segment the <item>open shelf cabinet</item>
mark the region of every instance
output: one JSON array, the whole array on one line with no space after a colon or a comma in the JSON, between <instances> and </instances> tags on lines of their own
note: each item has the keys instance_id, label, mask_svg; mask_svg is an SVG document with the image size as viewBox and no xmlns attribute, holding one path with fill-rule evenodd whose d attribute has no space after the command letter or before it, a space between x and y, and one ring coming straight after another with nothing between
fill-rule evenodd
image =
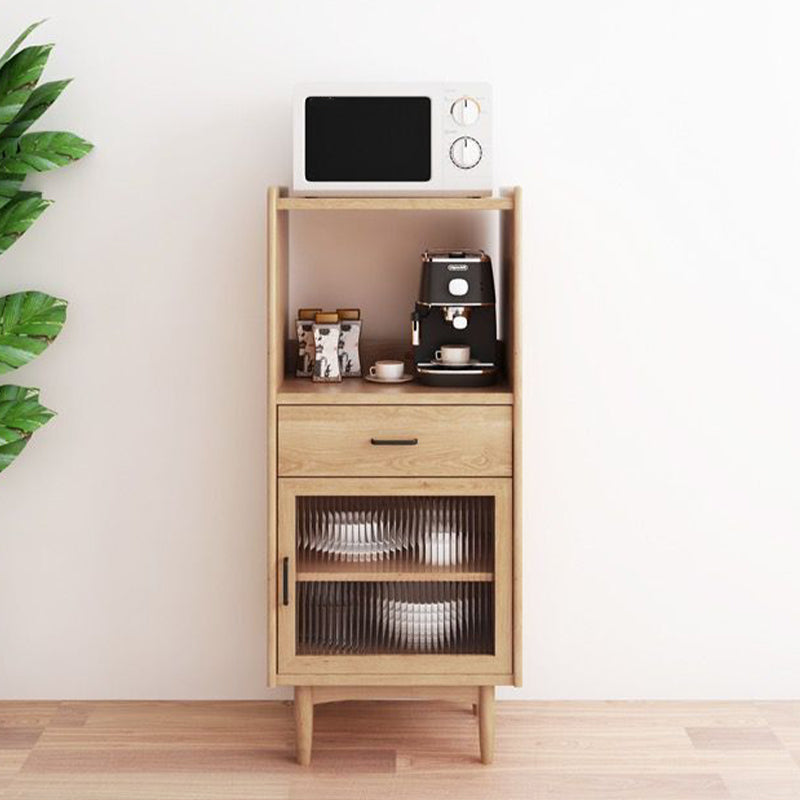
<instances>
[{"instance_id":1,"label":"open shelf cabinet","mask_svg":"<svg viewBox=\"0 0 800 800\"><path fill-rule=\"evenodd\" d=\"M520 189L489 198L294 198L275 186L268 194L268 585L268 684L294 686L298 761L310 761L314 703L361 697L431 697L471 702L479 711L481 754L485 762L492 760L494 685L521 685L520 358L518 295ZM497 215L499 251L492 258L503 288L499 335L505 350L505 374L495 386L477 389L429 387L414 383L383 387L353 378L337 384L317 383L292 375L288 298L292 275L288 233L291 214L311 211L348 214L371 211L433 213L485 212ZM388 439L415 446L378 447Z\"/></svg>"}]
</instances>

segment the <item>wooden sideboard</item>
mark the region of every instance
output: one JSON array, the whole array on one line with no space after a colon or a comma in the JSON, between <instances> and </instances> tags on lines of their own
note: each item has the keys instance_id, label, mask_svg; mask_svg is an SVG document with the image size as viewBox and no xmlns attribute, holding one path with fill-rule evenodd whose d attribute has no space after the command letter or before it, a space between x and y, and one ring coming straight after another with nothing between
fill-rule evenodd
<instances>
[{"instance_id":1,"label":"wooden sideboard","mask_svg":"<svg viewBox=\"0 0 800 800\"><path fill-rule=\"evenodd\" d=\"M275 186L268 193L268 672L269 686L294 686L298 762L310 763L314 704L352 699L432 698L471 703L477 713L481 759L489 764L494 749L494 686L521 685L521 392L518 287L521 199L519 187L491 198L293 198ZM290 360L294 334L287 302L291 277L288 236L289 216L306 211L357 213L361 211L480 212L496 215L498 252L490 252L502 290L500 333L505 355L504 375L496 385L484 388L434 388L415 383L379 386L356 378L330 385L291 375ZM384 447L377 443L415 441L414 447Z\"/></svg>"}]
</instances>

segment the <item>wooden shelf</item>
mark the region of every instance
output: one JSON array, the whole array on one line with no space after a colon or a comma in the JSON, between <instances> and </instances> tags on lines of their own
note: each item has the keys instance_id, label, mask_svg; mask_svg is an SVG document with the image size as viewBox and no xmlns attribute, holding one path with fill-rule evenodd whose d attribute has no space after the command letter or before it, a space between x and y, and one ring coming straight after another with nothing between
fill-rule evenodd
<instances>
[{"instance_id":1,"label":"wooden shelf","mask_svg":"<svg viewBox=\"0 0 800 800\"><path fill-rule=\"evenodd\" d=\"M418 571L375 570L374 564L354 564L331 564L323 568L319 566L307 570L300 568L296 574L296 581L303 582L356 581L361 582L493 582L494 572L450 571L436 571L432 570Z\"/></svg>"},{"instance_id":2,"label":"wooden shelf","mask_svg":"<svg viewBox=\"0 0 800 800\"><path fill-rule=\"evenodd\" d=\"M451 388L433 387L414 382L402 384L382 385L355 378L346 379L339 383L325 383L315 382L309 378L286 376L277 388L277 405L284 405L374 405L378 404L391 405L413 404L448 405L513 405L513 394L507 382L502 381L492 386L473 388L457 387Z\"/></svg>"},{"instance_id":3,"label":"wooden shelf","mask_svg":"<svg viewBox=\"0 0 800 800\"><path fill-rule=\"evenodd\" d=\"M429 211L433 210L446 211L498 211L513 210L514 206L513 196L472 197L443 197L439 196L423 197L296 197L280 196L277 201L277 210L314 211L337 210L370 211L386 210L391 211Z\"/></svg>"},{"instance_id":4,"label":"wooden shelf","mask_svg":"<svg viewBox=\"0 0 800 800\"><path fill-rule=\"evenodd\" d=\"M423 658L452 660L471 656L488 656L490 646L488 642L485 647L476 646L460 648L448 654L444 654L429 652L425 653L408 646L404 649L375 645L358 653L342 653L336 646L313 645L303 644L298 653L301 657L313 657L319 659L333 658L338 660L346 658L355 659L374 658L387 660L398 657L412 657L416 659Z\"/></svg>"}]
</instances>

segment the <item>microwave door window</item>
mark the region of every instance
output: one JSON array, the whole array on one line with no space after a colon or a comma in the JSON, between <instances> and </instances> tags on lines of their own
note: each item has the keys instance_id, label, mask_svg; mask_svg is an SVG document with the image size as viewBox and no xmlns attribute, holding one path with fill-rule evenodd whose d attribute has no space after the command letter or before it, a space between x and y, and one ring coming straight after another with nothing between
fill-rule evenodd
<instances>
[{"instance_id":1,"label":"microwave door window","mask_svg":"<svg viewBox=\"0 0 800 800\"><path fill-rule=\"evenodd\" d=\"M305 103L305 164L306 180L313 182L423 182L431 180L431 101L429 97L339 97L307 97Z\"/></svg>"}]
</instances>

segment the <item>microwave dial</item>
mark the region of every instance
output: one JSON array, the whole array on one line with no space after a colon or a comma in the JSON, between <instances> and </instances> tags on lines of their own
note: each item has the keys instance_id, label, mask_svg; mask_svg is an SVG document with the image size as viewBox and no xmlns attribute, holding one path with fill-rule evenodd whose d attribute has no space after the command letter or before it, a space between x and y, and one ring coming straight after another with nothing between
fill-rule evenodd
<instances>
[{"instance_id":1,"label":"microwave dial","mask_svg":"<svg viewBox=\"0 0 800 800\"><path fill-rule=\"evenodd\" d=\"M452 105L450 111L453 120L458 124L464 126L469 126L474 124L478 121L481 111L479 103L473 97L464 96L455 101Z\"/></svg>"},{"instance_id":2,"label":"microwave dial","mask_svg":"<svg viewBox=\"0 0 800 800\"><path fill-rule=\"evenodd\" d=\"M458 167L462 169L470 169L475 167L480 161L482 157L482 149L479 142L472 137L467 136L463 136L456 139L451 146L450 151L450 157L452 162Z\"/></svg>"}]
</instances>

